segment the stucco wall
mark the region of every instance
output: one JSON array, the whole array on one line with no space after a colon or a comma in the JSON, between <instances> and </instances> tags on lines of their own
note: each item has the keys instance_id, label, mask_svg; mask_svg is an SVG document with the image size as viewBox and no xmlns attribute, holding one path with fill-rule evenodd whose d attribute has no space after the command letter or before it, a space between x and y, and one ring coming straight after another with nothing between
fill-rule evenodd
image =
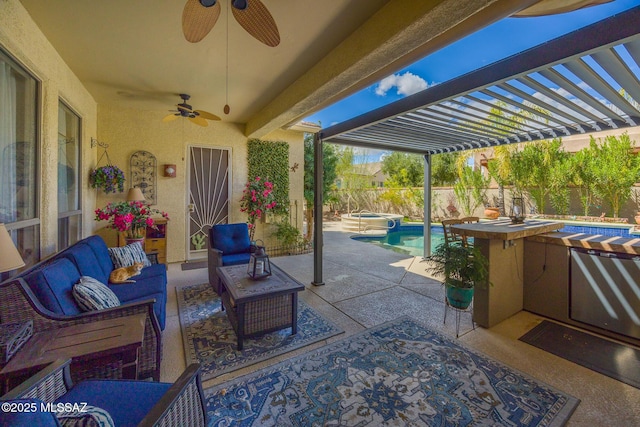
<instances>
[{"instance_id":1,"label":"stucco wall","mask_svg":"<svg viewBox=\"0 0 640 427\"><path fill-rule=\"evenodd\" d=\"M130 110L98 105L98 139L109 145L108 151L111 162L124 170L128 181L130 176L130 155L139 150L149 151L155 156L158 164L157 179L157 208L169 213L167 262L183 262L187 256L187 225L188 215L187 172L188 148L194 146L228 148L231 154L231 182L232 190L229 217L229 222L246 222L246 215L240 212L240 200L247 178L247 138L244 134L244 126L235 123L211 122L208 127L200 127L183 118L165 123L161 121L167 112ZM290 142L290 166L297 162L300 166L295 173L290 171L290 199L299 201L300 211L297 216L302 219L303 175L303 133L291 131L275 131L261 139ZM127 194L105 194L98 191L97 206L103 206L110 201L122 201ZM260 222L255 237L268 240L272 226ZM177 164L177 173L175 178L162 177L163 164ZM115 240L113 232L101 229L105 223L94 223L95 230L113 244Z\"/></svg>"},{"instance_id":2,"label":"stucco wall","mask_svg":"<svg viewBox=\"0 0 640 427\"><path fill-rule=\"evenodd\" d=\"M41 107L39 144L39 172L41 236L41 255L45 257L57 251L57 179L50 179L57 176L58 150L58 103L61 98L81 119L81 177L83 189L81 200L83 213L83 230L85 235L90 234L93 224L92 214L95 204L95 192L88 192L86 180L90 169L95 163L95 151L89 148L91 137L96 137L97 105L95 101L76 76L68 67L32 20L18 0L0 0L0 47L40 81L41 91L40 97Z\"/></svg>"}]
</instances>

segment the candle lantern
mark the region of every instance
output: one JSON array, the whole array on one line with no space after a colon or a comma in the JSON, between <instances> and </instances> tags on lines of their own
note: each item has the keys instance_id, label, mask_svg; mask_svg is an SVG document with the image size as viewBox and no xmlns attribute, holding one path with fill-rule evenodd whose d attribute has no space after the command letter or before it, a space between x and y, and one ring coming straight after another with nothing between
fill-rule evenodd
<instances>
[{"instance_id":1,"label":"candle lantern","mask_svg":"<svg viewBox=\"0 0 640 427\"><path fill-rule=\"evenodd\" d=\"M255 250L251 253L247 270L248 275L254 280L260 279L271 275L271 267L269 258L265 251L264 246L259 246L257 245Z\"/></svg>"},{"instance_id":2,"label":"candle lantern","mask_svg":"<svg viewBox=\"0 0 640 427\"><path fill-rule=\"evenodd\" d=\"M510 219L513 224L519 224L524 222L525 218L525 202L523 197L513 197L512 204L510 214Z\"/></svg>"}]
</instances>

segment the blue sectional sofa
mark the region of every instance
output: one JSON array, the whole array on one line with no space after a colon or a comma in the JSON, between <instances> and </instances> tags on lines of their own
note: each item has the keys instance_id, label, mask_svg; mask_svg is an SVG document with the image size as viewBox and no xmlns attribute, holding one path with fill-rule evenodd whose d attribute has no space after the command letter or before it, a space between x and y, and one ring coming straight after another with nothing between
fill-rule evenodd
<instances>
[{"instance_id":1,"label":"blue sectional sofa","mask_svg":"<svg viewBox=\"0 0 640 427\"><path fill-rule=\"evenodd\" d=\"M167 280L166 265L157 263L143 268L142 273L134 278L137 283L127 284L108 284L108 278L114 267L104 240L98 236L90 236L48 259L22 272L16 277L0 285L0 321L4 323L31 320L34 324L34 333L49 329L97 320L101 320L141 313L148 314L145 329L145 338L139 363L140 367L140 379L151 375L155 380L159 380L161 352L161 331L165 326L167 291ZM120 301L121 306L95 311L83 312L76 302L72 293L73 285L77 283L81 276L90 276L108 286L117 296Z\"/></svg>"}]
</instances>

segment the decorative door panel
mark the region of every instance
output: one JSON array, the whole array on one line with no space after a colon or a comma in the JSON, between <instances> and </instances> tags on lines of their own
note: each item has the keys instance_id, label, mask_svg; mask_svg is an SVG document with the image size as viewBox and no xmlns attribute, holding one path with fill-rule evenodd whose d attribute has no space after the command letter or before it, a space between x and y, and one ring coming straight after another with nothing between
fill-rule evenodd
<instances>
[{"instance_id":1,"label":"decorative door panel","mask_svg":"<svg viewBox=\"0 0 640 427\"><path fill-rule=\"evenodd\" d=\"M189 173L188 192L189 196L188 235L187 246L188 250L187 259L206 258L206 252L209 247L208 236L212 225L228 222L230 187L230 150L190 146L189 151Z\"/></svg>"}]
</instances>

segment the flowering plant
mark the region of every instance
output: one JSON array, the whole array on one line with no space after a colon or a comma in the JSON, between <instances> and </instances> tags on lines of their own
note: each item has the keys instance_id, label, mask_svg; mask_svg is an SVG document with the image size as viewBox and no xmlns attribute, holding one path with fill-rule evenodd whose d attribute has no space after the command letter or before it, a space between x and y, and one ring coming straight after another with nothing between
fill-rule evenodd
<instances>
[{"instance_id":1,"label":"flowering plant","mask_svg":"<svg viewBox=\"0 0 640 427\"><path fill-rule=\"evenodd\" d=\"M147 227L157 229L157 228L151 215L160 214L169 221L168 213L152 208L140 201L130 201L124 202L108 203L103 209L95 209L95 221L109 220L109 227L125 233L126 238L144 238Z\"/></svg>"},{"instance_id":2,"label":"flowering plant","mask_svg":"<svg viewBox=\"0 0 640 427\"><path fill-rule=\"evenodd\" d=\"M272 209L277 205L273 193L273 183L262 179L256 176L255 180L247 182L244 189L240 204L241 208L241 212L247 212L250 231L252 236L255 226L256 220L261 218L268 210Z\"/></svg>"},{"instance_id":3,"label":"flowering plant","mask_svg":"<svg viewBox=\"0 0 640 427\"><path fill-rule=\"evenodd\" d=\"M124 188L125 176L123 171L116 166L108 165L106 166L99 167L91 171L90 176L90 184L91 188L101 189L106 193L124 192Z\"/></svg>"}]
</instances>

